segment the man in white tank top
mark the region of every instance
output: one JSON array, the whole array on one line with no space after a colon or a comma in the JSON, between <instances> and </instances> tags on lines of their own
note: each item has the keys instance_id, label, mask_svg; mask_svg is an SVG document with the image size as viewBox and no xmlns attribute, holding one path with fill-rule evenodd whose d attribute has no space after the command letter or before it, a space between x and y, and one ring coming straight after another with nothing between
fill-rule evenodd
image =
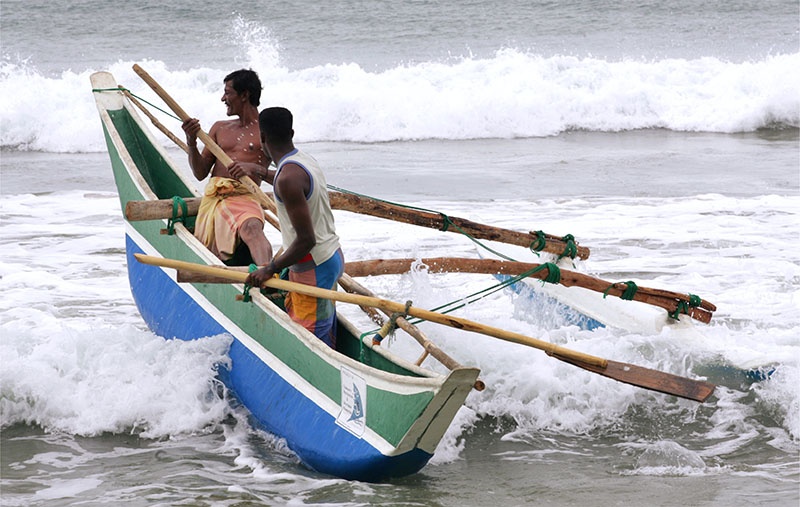
<instances>
[{"instance_id":1,"label":"man in white tank top","mask_svg":"<svg viewBox=\"0 0 800 507\"><path fill-rule=\"evenodd\" d=\"M336 290L338 280L343 273L344 261L335 227L327 190L327 183L324 175L315 159L294 147L293 142L292 114L287 108L275 107L264 109L259 116L259 123L262 145L265 151L278 165L273 180L274 192L282 238L282 252L267 265L250 274L246 280L249 285L258 286L284 269L289 268L289 280L330 290ZM286 308L291 318L335 349L336 319L335 306L333 301L290 292L286 299Z\"/></svg>"}]
</instances>

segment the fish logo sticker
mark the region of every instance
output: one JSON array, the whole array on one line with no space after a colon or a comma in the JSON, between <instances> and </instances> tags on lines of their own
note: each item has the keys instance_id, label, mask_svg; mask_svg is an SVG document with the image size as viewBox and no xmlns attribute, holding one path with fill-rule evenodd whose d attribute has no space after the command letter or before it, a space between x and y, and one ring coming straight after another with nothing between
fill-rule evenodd
<instances>
[{"instance_id":1,"label":"fish logo sticker","mask_svg":"<svg viewBox=\"0 0 800 507\"><path fill-rule=\"evenodd\" d=\"M359 437L363 435L366 424L366 416L367 410L366 399L367 389L366 382L354 372L348 368L342 367L340 372L341 374L341 406L337 421L338 424L353 434Z\"/></svg>"},{"instance_id":2,"label":"fish logo sticker","mask_svg":"<svg viewBox=\"0 0 800 507\"><path fill-rule=\"evenodd\" d=\"M360 393L355 383L353 385L354 396L353 403L353 407L351 415L348 421L352 421L356 419L363 418L364 414L363 410L363 406Z\"/></svg>"}]
</instances>

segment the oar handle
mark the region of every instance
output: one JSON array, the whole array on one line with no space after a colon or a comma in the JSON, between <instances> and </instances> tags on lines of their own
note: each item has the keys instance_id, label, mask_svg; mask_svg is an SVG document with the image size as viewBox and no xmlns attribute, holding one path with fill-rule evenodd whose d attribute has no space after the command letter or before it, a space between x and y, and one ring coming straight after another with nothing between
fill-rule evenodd
<instances>
[{"instance_id":1,"label":"oar handle","mask_svg":"<svg viewBox=\"0 0 800 507\"><path fill-rule=\"evenodd\" d=\"M173 111L183 122L191 118L171 96L142 68L138 64L134 64L133 69ZM205 145L225 167L229 167L233 161L206 132L201 129L198 133L198 136ZM276 212L276 207L274 203L249 176L243 176L240 180L248 189L252 193L256 196L263 205L272 212Z\"/></svg>"}]
</instances>

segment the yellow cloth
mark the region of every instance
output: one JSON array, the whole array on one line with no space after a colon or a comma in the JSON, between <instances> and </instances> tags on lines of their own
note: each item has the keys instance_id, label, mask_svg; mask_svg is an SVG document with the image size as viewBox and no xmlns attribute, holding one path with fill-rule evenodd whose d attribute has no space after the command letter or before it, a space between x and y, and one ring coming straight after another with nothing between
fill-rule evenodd
<instances>
[{"instance_id":1,"label":"yellow cloth","mask_svg":"<svg viewBox=\"0 0 800 507\"><path fill-rule=\"evenodd\" d=\"M206 187L201 202L195 224L195 236L213 252L223 260L227 260L231 258L239 242L238 230L245 221L251 218L256 218L263 224L265 220L263 210L256 199L243 184L236 180L220 177L212 177Z\"/></svg>"}]
</instances>

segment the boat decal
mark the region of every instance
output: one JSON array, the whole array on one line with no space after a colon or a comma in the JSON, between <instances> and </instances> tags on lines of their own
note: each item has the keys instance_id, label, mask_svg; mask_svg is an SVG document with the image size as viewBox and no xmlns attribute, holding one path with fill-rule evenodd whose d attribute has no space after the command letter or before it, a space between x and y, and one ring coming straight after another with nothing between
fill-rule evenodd
<instances>
[{"instance_id":1,"label":"boat decal","mask_svg":"<svg viewBox=\"0 0 800 507\"><path fill-rule=\"evenodd\" d=\"M366 393L367 385L364 379L348 368L342 366L340 370L341 376L341 407L336 422L341 426L356 436L361 437L364 432L366 424Z\"/></svg>"}]
</instances>

